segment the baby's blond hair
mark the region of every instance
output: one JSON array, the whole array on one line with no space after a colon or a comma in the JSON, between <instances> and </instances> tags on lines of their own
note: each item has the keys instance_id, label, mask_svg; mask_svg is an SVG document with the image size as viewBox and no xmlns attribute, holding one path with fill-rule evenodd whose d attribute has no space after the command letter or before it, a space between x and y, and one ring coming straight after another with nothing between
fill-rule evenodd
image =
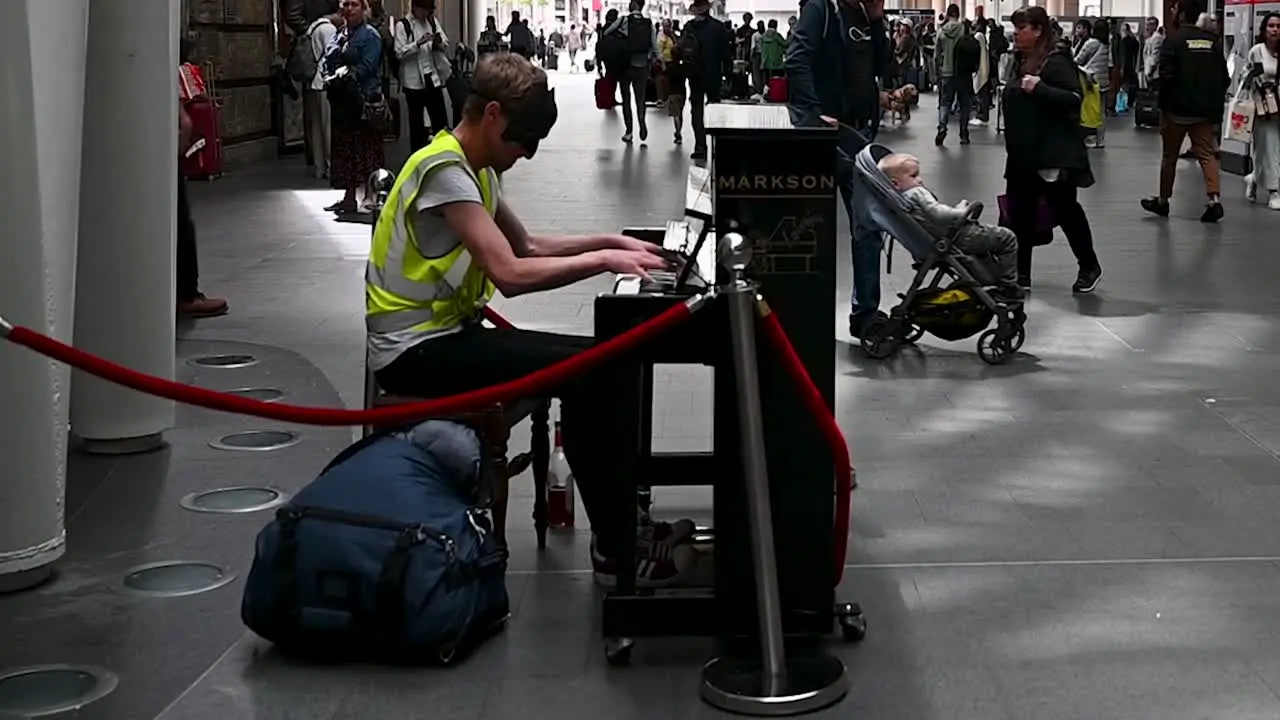
<instances>
[{"instance_id":1,"label":"baby's blond hair","mask_svg":"<svg viewBox=\"0 0 1280 720\"><path fill-rule=\"evenodd\" d=\"M908 171L912 164L919 165L919 161L917 157L913 155L905 153L892 153L881 159L877 164L878 168L892 179Z\"/></svg>"}]
</instances>

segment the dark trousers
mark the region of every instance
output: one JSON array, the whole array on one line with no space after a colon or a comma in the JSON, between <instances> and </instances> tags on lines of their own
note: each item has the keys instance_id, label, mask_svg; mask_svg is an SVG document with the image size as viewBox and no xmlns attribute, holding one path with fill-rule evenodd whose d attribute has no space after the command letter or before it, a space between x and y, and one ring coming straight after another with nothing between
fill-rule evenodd
<instances>
[{"instance_id":1,"label":"dark trousers","mask_svg":"<svg viewBox=\"0 0 1280 720\"><path fill-rule=\"evenodd\" d=\"M189 204L185 179L179 174L178 183L176 261L176 298L178 302L190 302L199 296L199 273L196 240L196 231Z\"/></svg>"},{"instance_id":2,"label":"dark trousers","mask_svg":"<svg viewBox=\"0 0 1280 720\"><path fill-rule=\"evenodd\" d=\"M430 87L422 90L404 89L410 148L411 153L429 144L433 134L450 127L442 88ZM424 118L424 112L429 119L430 128Z\"/></svg>"},{"instance_id":3,"label":"dark trousers","mask_svg":"<svg viewBox=\"0 0 1280 720\"><path fill-rule=\"evenodd\" d=\"M994 86L994 80L989 79L978 91L974 108L975 117L979 120L985 122L989 121L992 104L992 97Z\"/></svg>"},{"instance_id":4,"label":"dark trousers","mask_svg":"<svg viewBox=\"0 0 1280 720\"><path fill-rule=\"evenodd\" d=\"M957 107L959 115L959 128L961 138L967 138L969 134L969 128L968 124L971 116L974 97L971 74L942 79L940 87L940 94L938 110L938 133L943 134L947 132L953 104Z\"/></svg>"},{"instance_id":5,"label":"dark trousers","mask_svg":"<svg viewBox=\"0 0 1280 720\"><path fill-rule=\"evenodd\" d=\"M446 336L425 340L376 373L378 386L389 393L425 397L440 397L482 388L519 378L584 351L594 344L593 338L511 329L495 329L473 326ZM616 485L611 482L616 471L613 458L619 445L614 433L609 397L597 376L587 374L547 393L559 398L563 447L600 551L609 555L617 546L618 536L607 519L617 516L618 501Z\"/></svg>"},{"instance_id":6,"label":"dark trousers","mask_svg":"<svg viewBox=\"0 0 1280 720\"><path fill-rule=\"evenodd\" d=\"M721 86L703 83L690 76L689 98L691 122L695 139L695 150L705 150L707 146L705 124L704 120L706 104L721 102Z\"/></svg>"},{"instance_id":7,"label":"dark trousers","mask_svg":"<svg viewBox=\"0 0 1280 720\"><path fill-rule=\"evenodd\" d=\"M1010 223L1018 238L1018 276L1028 282L1031 275L1032 251L1036 243L1036 232L1040 203L1042 197L1066 238L1081 270L1092 270L1100 267L1094 247L1090 224L1083 208L1078 201L1076 184L1066 179L1051 183L1045 182L1038 174L1012 177L1007 180L1006 192Z\"/></svg>"},{"instance_id":8,"label":"dark trousers","mask_svg":"<svg viewBox=\"0 0 1280 720\"><path fill-rule=\"evenodd\" d=\"M628 136L633 132L634 122L638 122L640 130L647 134L646 107L645 102L649 71L648 67L628 66L618 76L625 131ZM635 117L633 121L632 111L633 97Z\"/></svg>"}]
</instances>

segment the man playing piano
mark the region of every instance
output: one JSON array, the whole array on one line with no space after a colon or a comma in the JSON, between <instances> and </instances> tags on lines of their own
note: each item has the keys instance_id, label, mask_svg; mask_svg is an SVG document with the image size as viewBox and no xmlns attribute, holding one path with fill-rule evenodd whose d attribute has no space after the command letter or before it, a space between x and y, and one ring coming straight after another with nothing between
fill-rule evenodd
<instances>
[{"instance_id":1,"label":"man playing piano","mask_svg":"<svg viewBox=\"0 0 1280 720\"><path fill-rule=\"evenodd\" d=\"M502 196L499 176L522 158L531 158L556 121L558 108L544 72L519 55L504 52L483 55L475 71L472 90L456 130L438 133L431 143L411 156L399 174L375 227L366 280L368 362L384 392L429 398L473 390L517 378L568 358L591 346L592 338L480 326L480 311L497 289L507 297L561 287L604 272L641 275L668 265L657 246L619 235L559 236L529 233ZM612 482L614 437L608 417L610 399L588 375L553 391L560 399L564 449L593 529L592 558L598 581L607 585L617 573L613 557L623 541L606 521L617 506ZM681 570L667 545L652 541L661 531L644 533L637 552L637 582L651 586L669 584Z\"/></svg>"}]
</instances>

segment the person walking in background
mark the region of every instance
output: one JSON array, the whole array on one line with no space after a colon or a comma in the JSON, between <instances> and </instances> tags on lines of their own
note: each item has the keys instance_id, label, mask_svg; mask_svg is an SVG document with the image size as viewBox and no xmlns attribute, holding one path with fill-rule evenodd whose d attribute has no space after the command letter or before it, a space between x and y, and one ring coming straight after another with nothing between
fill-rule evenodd
<instances>
[{"instance_id":1,"label":"person walking in background","mask_svg":"<svg viewBox=\"0 0 1280 720\"><path fill-rule=\"evenodd\" d=\"M1224 212L1220 199L1220 171L1217 155L1217 125L1222 117L1226 95L1230 82L1221 40L1216 34L1194 25L1203 9L1199 0L1179 0L1176 8L1179 24L1162 45L1159 67L1158 101L1161 112L1161 135L1162 153L1160 169L1159 194L1142 200L1141 207L1148 212L1163 217L1168 217L1179 155L1184 139L1191 139L1191 151L1201 166L1208 201L1200 218L1201 222L1214 223L1223 218Z\"/></svg>"},{"instance_id":2,"label":"person walking in background","mask_svg":"<svg viewBox=\"0 0 1280 720\"><path fill-rule=\"evenodd\" d=\"M651 66L661 67L656 29L651 21L643 13L645 0L631 0L628 14L619 18L604 30L605 35L619 35L624 38L626 63L618 76L625 129L622 141L629 145L633 139L633 128L638 125L640 143L645 144L648 136L645 97ZM634 101L634 118L632 107Z\"/></svg>"},{"instance_id":3,"label":"person walking in background","mask_svg":"<svg viewBox=\"0 0 1280 720\"><path fill-rule=\"evenodd\" d=\"M1097 86L1102 97L1107 98L1110 87L1110 69L1109 30L1105 21L1101 19L1091 23L1088 19L1081 19L1077 26L1081 28L1077 38L1077 48L1074 52L1074 61ZM1097 127L1094 136L1086 140L1086 147L1105 148L1105 116L1103 123Z\"/></svg>"},{"instance_id":4,"label":"person walking in background","mask_svg":"<svg viewBox=\"0 0 1280 720\"><path fill-rule=\"evenodd\" d=\"M939 79L939 98L937 132L935 138L935 145L942 146L946 140L953 105L959 102L961 113L961 144L968 144L968 111L971 106L972 87L956 79L955 58L956 46L965 34L964 26L960 19L960 7L953 3L947 7L945 24L938 30L935 53L937 58Z\"/></svg>"},{"instance_id":5,"label":"person walking in background","mask_svg":"<svg viewBox=\"0 0 1280 720\"><path fill-rule=\"evenodd\" d=\"M1080 75L1068 48L1060 47L1049 17L1041 6L1022 7L1013 13L1015 55L1011 78L1000 95L1004 120L1006 203L1011 227L1018 236L1018 281L1024 290L1031 290L1032 248L1052 238L1051 222L1060 226L1077 261L1079 270L1071 291L1075 293L1092 293L1102 277L1102 268L1095 251L1089 220L1078 199L1078 190L1095 184L1089 159L1079 128L1079 114L1083 96ZM1047 220L1042 213L1042 203L1052 215Z\"/></svg>"},{"instance_id":6,"label":"person walking in background","mask_svg":"<svg viewBox=\"0 0 1280 720\"><path fill-rule=\"evenodd\" d=\"M1142 56L1142 69L1143 75L1141 79L1147 87L1152 87L1154 78L1158 77L1160 51L1164 40L1164 32L1157 19L1150 16L1145 22L1146 37L1143 43Z\"/></svg>"},{"instance_id":7,"label":"person walking in background","mask_svg":"<svg viewBox=\"0 0 1280 720\"><path fill-rule=\"evenodd\" d=\"M710 0L693 0L687 11L692 17L685 25L678 42L677 53L687 83L691 122L695 141L691 159L701 161L706 159L707 148L704 115L706 104L721 102L723 82L731 73L732 65L731 49L733 36L723 23L710 17Z\"/></svg>"},{"instance_id":8,"label":"person walking in background","mask_svg":"<svg viewBox=\"0 0 1280 720\"><path fill-rule=\"evenodd\" d=\"M763 75L763 84L775 77L782 77L785 73L785 57L787 41L778 30L778 23L776 19L770 19L760 40L761 56L761 67Z\"/></svg>"},{"instance_id":9,"label":"person walking in background","mask_svg":"<svg viewBox=\"0 0 1280 720\"><path fill-rule=\"evenodd\" d=\"M583 48L583 40L582 35L578 30L577 25L571 25L570 30L565 40L569 59L570 72L576 71L576 56Z\"/></svg>"},{"instance_id":10,"label":"person walking in background","mask_svg":"<svg viewBox=\"0 0 1280 720\"><path fill-rule=\"evenodd\" d=\"M520 55L528 59L533 59L535 50L535 40L528 26L527 21L522 20L519 11L511 11L511 20L503 35L508 38L510 52Z\"/></svg>"},{"instance_id":11,"label":"person walking in background","mask_svg":"<svg viewBox=\"0 0 1280 720\"><path fill-rule=\"evenodd\" d=\"M406 105L410 153L426 146L434 133L449 127L444 88L452 73L447 51L448 40L435 17L435 0L412 0L411 16L397 21L393 30L395 51L399 61L401 75L399 79ZM427 127L424 111L430 122L430 128Z\"/></svg>"},{"instance_id":12,"label":"person walking in background","mask_svg":"<svg viewBox=\"0 0 1280 720\"><path fill-rule=\"evenodd\" d=\"M1266 117L1256 117L1253 129L1253 141L1250 149L1254 171L1246 180L1246 197L1251 202L1256 202L1259 185L1268 193L1268 207L1272 210L1280 210L1280 116L1273 115ZM1280 14L1273 11L1265 14L1260 25L1258 41L1250 50L1247 56L1247 67L1253 72L1260 71L1257 82L1275 87L1280 78ZM1259 104L1255 97L1255 107Z\"/></svg>"}]
</instances>

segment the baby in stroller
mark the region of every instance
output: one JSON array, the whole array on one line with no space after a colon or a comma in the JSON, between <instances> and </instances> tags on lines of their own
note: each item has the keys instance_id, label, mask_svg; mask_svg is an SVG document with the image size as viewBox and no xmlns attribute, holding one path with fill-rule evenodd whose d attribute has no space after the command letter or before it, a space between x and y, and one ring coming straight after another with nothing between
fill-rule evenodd
<instances>
[{"instance_id":1,"label":"baby in stroller","mask_svg":"<svg viewBox=\"0 0 1280 720\"><path fill-rule=\"evenodd\" d=\"M1023 303L1023 292L1017 281L1017 237L1010 229L984 224L971 217L971 204L963 200L954 207L941 202L921 181L919 158L903 153L893 153L882 158L877 165L901 196L911 216L935 239L942 240L955 236L953 247L983 263L995 280L995 290L991 293L998 300L1010 305Z\"/></svg>"}]
</instances>

